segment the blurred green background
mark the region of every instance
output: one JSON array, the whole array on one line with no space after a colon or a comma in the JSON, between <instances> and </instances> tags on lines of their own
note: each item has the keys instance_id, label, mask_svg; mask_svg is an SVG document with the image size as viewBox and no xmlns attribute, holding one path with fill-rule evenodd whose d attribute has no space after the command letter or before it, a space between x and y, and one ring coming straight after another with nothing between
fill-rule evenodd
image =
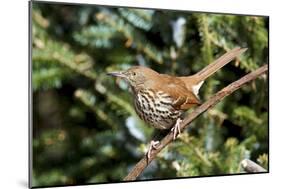
<instances>
[{"instance_id":1,"label":"blurred green background","mask_svg":"<svg viewBox=\"0 0 281 189\"><path fill-rule=\"evenodd\" d=\"M32 73L33 107L33 186L43 186L111 182L121 181L138 160L145 154L148 142L152 139L153 129L143 123L136 115L133 108L132 97L125 82L107 76L106 72L128 68L134 65L146 65L159 72L174 75L187 75L194 74L226 51L237 46L248 47L247 52L207 80L200 91L200 97L203 102L223 87L268 62L268 17L213 14L185 12L181 11L151 10L85 5L69 5L32 2ZM245 158L249 158L268 169L268 77L264 75L234 93L194 121L182 136L167 147L145 171L139 179L152 179L244 173L239 162Z\"/></svg>"}]
</instances>

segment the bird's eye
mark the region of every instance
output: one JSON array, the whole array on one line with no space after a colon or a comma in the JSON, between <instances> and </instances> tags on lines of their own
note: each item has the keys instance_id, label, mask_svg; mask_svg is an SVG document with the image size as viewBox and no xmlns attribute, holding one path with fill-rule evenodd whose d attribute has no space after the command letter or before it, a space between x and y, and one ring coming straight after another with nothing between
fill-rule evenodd
<instances>
[{"instance_id":1,"label":"bird's eye","mask_svg":"<svg viewBox=\"0 0 281 189\"><path fill-rule=\"evenodd\" d=\"M136 76L136 72L133 72L133 76Z\"/></svg>"}]
</instances>

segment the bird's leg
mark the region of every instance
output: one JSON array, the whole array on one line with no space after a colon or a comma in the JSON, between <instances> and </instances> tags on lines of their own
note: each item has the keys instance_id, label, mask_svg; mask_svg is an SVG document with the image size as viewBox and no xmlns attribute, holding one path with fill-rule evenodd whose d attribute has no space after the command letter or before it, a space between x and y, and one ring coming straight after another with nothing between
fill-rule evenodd
<instances>
[{"instance_id":1,"label":"bird's leg","mask_svg":"<svg viewBox=\"0 0 281 189\"><path fill-rule=\"evenodd\" d=\"M150 159L152 150L154 150L158 148L159 147L159 143L161 142L152 140L149 145L148 150L146 154L148 159Z\"/></svg>"},{"instance_id":2,"label":"bird's leg","mask_svg":"<svg viewBox=\"0 0 281 189\"><path fill-rule=\"evenodd\" d=\"M171 130L173 133L173 140L175 140L177 136L177 135L181 133L180 126L180 125L183 120L180 118L178 118L175 125L174 124L174 128L173 126Z\"/></svg>"}]
</instances>

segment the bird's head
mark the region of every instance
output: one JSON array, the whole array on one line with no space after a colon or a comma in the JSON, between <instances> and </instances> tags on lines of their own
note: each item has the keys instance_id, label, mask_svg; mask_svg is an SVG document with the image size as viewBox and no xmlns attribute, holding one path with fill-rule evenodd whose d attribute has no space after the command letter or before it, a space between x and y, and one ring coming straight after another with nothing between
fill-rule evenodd
<instances>
[{"instance_id":1,"label":"bird's head","mask_svg":"<svg viewBox=\"0 0 281 189\"><path fill-rule=\"evenodd\" d=\"M157 77L159 74L153 70L149 68L141 66L136 66L132 67L127 70L123 71L118 71L106 73L109 75L122 78L126 80L130 85L133 89L136 89L143 86L152 81L153 81L154 77Z\"/></svg>"}]
</instances>

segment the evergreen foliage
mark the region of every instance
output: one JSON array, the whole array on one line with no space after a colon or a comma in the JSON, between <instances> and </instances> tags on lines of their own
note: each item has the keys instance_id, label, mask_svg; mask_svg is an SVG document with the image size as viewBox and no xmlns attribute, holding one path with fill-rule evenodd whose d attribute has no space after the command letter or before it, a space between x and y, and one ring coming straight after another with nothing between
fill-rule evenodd
<instances>
[{"instance_id":1,"label":"evergreen foliage","mask_svg":"<svg viewBox=\"0 0 281 189\"><path fill-rule=\"evenodd\" d=\"M249 72L268 62L268 18L264 17L197 13L178 11L152 10L83 5L67 5L32 2L32 73L33 107L33 186L42 186L110 182L117 182L123 179L131 168L144 154L148 143L152 138L153 129L149 127L138 118L133 108L132 98L128 91L128 86L123 80L116 80L106 75L108 71L125 69L134 65L146 65L159 72L174 75L189 75L195 73L226 51L237 46L248 47L247 52L206 81L200 92L201 101L204 101L212 96L215 92ZM244 87L225 99L193 122L188 129L177 140L167 147L145 171L139 179L169 178L243 173L240 163L244 158L249 158L268 169L268 82L265 76Z\"/></svg>"}]
</instances>

